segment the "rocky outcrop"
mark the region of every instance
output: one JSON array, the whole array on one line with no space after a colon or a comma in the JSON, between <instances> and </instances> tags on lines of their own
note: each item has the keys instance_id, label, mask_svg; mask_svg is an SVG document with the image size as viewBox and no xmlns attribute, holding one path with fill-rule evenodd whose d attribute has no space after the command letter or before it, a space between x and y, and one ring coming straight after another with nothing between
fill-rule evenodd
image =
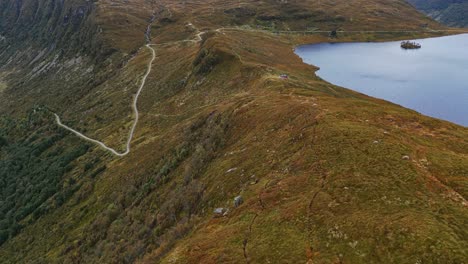
<instances>
[{"instance_id":1,"label":"rocky outcrop","mask_svg":"<svg viewBox=\"0 0 468 264\"><path fill-rule=\"evenodd\" d=\"M93 39L97 30L93 26L93 22L89 18L93 11L93 3L85 0L73 0L65 1L49 0L43 1L21 0L5 0L0 5L0 34L5 37L10 45L20 42L25 42L29 45L46 46L50 49L55 49L59 48L68 51L82 50L91 51L93 46L97 43Z\"/></svg>"}]
</instances>

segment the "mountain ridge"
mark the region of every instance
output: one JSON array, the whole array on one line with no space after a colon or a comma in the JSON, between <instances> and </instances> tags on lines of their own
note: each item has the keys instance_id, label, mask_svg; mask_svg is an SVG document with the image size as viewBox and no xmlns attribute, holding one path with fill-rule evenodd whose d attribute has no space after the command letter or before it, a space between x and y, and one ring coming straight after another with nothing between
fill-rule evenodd
<instances>
[{"instance_id":1,"label":"mountain ridge","mask_svg":"<svg viewBox=\"0 0 468 264\"><path fill-rule=\"evenodd\" d=\"M429 16L442 23L448 26L457 27L468 27L468 19L466 18L466 14L468 11L468 1L464 0L452 0L448 1L432 0L407 0L417 8Z\"/></svg>"},{"instance_id":2,"label":"mountain ridge","mask_svg":"<svg viewBox=\"0 0 468 264\"><path fill-rule=\"evenodd\" d=\"M304 64L292 51L297 44L336 41L379 41L445 35L445 28L418 13L403 1L338 1L336 5L311 1L161 1L94 1L89 20L102 29L101 40L106 49L97 49L72 64L67 56L29 80L28 59L1 68L7 86L0 97L0 176L1 184L0 233L2 262L73 263L210 263L269 262L350 263L363 262L412 263L462 262L466 254L466 190L468 131L464 127L421 115L413 111L330 84L315 76L316 67ZM158 47L157 57L138 103L141 116L129 156L118 158L57 126L52 112L62 113L66 124L115 148L124 147L127 133L133 122L131 105L152 54L143 47L148 25L154 20L150 28L152 44ZM216 208L230 209L224 217L214 214ZM340 30L337 40L330 38L327 31ZM232 200L240 194L244 203L236 207ZM12 59L11 54L1 54L2 62ZM288 80L281 80L280 74L288 74Z\"/></svg>"}]
</instances>

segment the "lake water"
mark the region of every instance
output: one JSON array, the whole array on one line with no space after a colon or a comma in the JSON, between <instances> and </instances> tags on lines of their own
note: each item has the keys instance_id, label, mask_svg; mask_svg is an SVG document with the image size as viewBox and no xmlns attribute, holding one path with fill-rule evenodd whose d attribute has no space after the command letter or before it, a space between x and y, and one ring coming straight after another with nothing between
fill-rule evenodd
<instances>
[{"instance_id":1,"label":"lake water","mask_svg":"<svg viewBox=\"0 0 468 264\"><path fill-rule=\"evenodd\" d=\"M317 73L320 77L334 84L352 89L371 96L387 100L414 110L426 115L450 121L461 125L468 126L468 34L417 40L423 47L417 50L405 50L400 48L400 41L380 43L330 43L306 45L297 48L296 52L306 63L321 67Z\"/></svg>"}]
</instances>

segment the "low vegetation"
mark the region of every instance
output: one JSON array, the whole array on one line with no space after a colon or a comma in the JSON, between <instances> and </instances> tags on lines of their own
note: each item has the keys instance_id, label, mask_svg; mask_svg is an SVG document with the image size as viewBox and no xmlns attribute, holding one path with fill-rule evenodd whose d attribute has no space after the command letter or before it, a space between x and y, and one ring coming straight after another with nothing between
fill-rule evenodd
<instances>
[{"instance_id":1,"label":"low vegetation","mask_svg":"<svg viewBox=\"0 0 468 264\"><path fill-rule=\"evenodd\" d=\"M419 43L408 41L404 41L402 42L401 43L401 48L406 49L417 49L421 48L421 45Z\"/></svg>"},{"instance_id":2,"label":"low vegetation","mask_svg":"<svg viewBox=\"0 0 468 264\"><path fill-rule=\"evenodd\" d=\"M304 64L293 52L294 45L330 41L375 41L404 39L445 34L428 30L444 28L419 14L403 1L367 0L338 1L335 5L325 1L157 1L104 1L91 2L91 11L75 36L82 36L88 22L99 32L91 53L56 56L55 51L34 63L41 49L10 46L0 57L0 61L17 60L1 68L7 85L0 98L0 198L1 262L14 263L367 263L462 263L466 257L467 239L466 189L468 134L467 128L424 116L410 110L327 83L314 75L315 67ZM150 29L157 56L138 105L141 114L130 154L123 158L116 157L55 126L51 111L59 113L67 124L116 148L123 146L132 120L131 99L145 70L150 55L147 49L139 49L154 11L155 19ZM33 76L30 70L50 62L51 67ZM215 208L225 208L225 216L213 215ZM387 33L362 32L377 26ZM193 42L195 35L203 31L202 42ZM234 198L240 196L244 202L239 206L234 206ZM330 38L328 32L340 29L336 37ZM12 10L5 3L0 10ZM25 8L34 1L24 0ZM313 34L310 29L327 31ZM76 2L65 0L66 6ZM401 30L422 32L396 32Z\"/></svg>"}]
</instances>

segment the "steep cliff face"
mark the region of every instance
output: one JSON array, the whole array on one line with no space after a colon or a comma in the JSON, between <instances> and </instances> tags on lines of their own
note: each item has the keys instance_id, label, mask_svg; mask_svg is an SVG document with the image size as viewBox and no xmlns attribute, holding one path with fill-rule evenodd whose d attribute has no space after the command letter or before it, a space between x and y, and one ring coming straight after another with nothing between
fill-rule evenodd
<instances>
[{"instance_id":1,"label":"steep cliff face","mask_svg":"<svg viewBox=\"0 0 468 264\"><path fill-rule=\"evenodd\" d=\"M468 27L468 0L407 0L417 8L429 16L440 22L449 26L458 27Z\"/></svg>"},{"instance_id":2,"label":"steep cliff face","mask_svg":"<svg viewBox=\"0 0 468 264\"><path fill-rule=\"evenodd\" d=\"M94 10L93 2L84 0L74 0L70 1L56 0L35 1L29 0L8 0L0 2L0 33L5 39L6 45L14 45L14 48L24 48L28 46L34 46L44 48L48 48L50 50L59 49L63 52L80 52L84 51L89 52L96 48L97 29L92 19Z\"/></svg>"},{"instance_id":3,"label":"steep cliff face","mask_svg":"<svg viewBox=\"0 0 468 264\"><path fill-rule=\"evenodd\" d=\"M7 0L0 3L0 61L2 92L0 109L7 112L14 113L40 105L47 105L59 110L87 96L94 89L117 73L144 43L144 33L152 15L153 10L150 4L135 4L130 9L127 2L75 0L48 0L44 1L22 0ZM134 15L136 9L144 10Z\"/></svg>"},{"instance_id":4,"label":"steep cliff face","mask_svg":"<svg viewBox=\"0 0 468 264\"><path fill-rule=\"evenodd\" d=\"M74 93L79 86L82 90L84 80L92 76L92 70L96 67L98 58L104 58L109 56L109 48L104 46L101 37L98 33L99 27L95 22L96 12L93 2L84 0L68 0L64 1L48 0L43 1L23 0L7 0L0 3L0 34L3 38L0 42L0 68L2 72L0 80L5 86L2 98L2 109L12 108L8 104L15 104L18 100L32 98L39 99L39 104L42 97L47 98L56 91L53 87L61 85L62 89L68 85L75 87L75 90L69 88L68 92ZM30 108L33 104L26 103L26 109ZM32 95L41 92L44 96ZM65 97L57 96L58 101Z\"/></svg>"}]
</instances>

